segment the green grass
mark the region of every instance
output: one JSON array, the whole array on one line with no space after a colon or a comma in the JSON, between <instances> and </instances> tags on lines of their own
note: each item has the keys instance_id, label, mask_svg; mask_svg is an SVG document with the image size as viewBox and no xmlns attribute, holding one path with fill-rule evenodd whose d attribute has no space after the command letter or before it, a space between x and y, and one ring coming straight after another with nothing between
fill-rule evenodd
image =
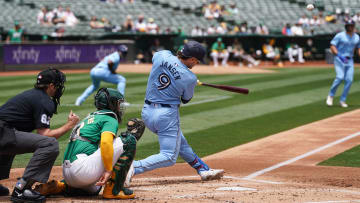
<instances>
[{"instance_id":1,"label":"green grass","mask_svg":"<svg viewBox=\"0 0 360 203\"><path fill-rule=\"evenodd\" d=\"M330 166L337 166L356 167L360 167L360 157L359 159L360 153L360 145L358 146L357 146L344 152L333 157L320 163L319 164L319 165Z\"/></svg>"},{"instance_id":2,"label":"green grass","mask_svg":"<svg viewBox=\"0 0 360 203\"><path fill-rule=\"evenodd\" d=\"M207 87L196 87L194 97L189 106L183 106L180 110L182 131L195 152L200 156L208 155L289 129L358 108L357 104L360 99L360 84L355 82L351 90L348 101L350 108L345 109L338 107L329 108L324 105L325 99L335 75L334 69L305 68L307 69L281 69L272 74L213 75L197 75L201 81L212 83L232 85L249 88L251 94L245 95L231 93ZM72 110L83 118L89 113L95 110L93 106L94 101L92 95L81 107L71 106L90 83L89 74L67 74L66 92L61 99L61 105L58 110L59 114L55 115L51 121L51 127L56 128L65 123L69 111ZM132 105L126 111L125 120L132 117L140 117L147 81L147 74L123 74L127 79L126 98ZM11 97L27 89L31 88L34 81L34 76L18 76L14 77L0 77L0 91L4 94L0 95L0 106ZM156 135L147 130L138 144L137 159L144 158L159 151ZM18 155L14 162L13 167L24 167L32 154ZM68 141L68 134L59 139L61 152L55 164L59 165L62 161L63 153ZM102 86L115 88L117 86L102 82ZM212 99L215 100L199 104L194 103ZM359 72L356 68L355 80L360 76ZM125 128L122 123L120 131ZM343 90L341 85L339 91Z\"/></svg>"}]
</instances>

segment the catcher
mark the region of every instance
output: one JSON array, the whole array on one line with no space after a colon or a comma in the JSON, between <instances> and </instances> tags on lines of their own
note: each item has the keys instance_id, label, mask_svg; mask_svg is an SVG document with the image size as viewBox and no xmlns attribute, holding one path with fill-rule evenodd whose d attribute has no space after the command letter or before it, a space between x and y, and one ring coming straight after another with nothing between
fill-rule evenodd
<instances>
[{"instance_id":1,"label":"catcher","mask_svg":"<svg viewBox=\"0 0 360 203\"><path fill-rule=\"evenodd\" d=\"M128 199L136 197L133 191L124 187L124 182L130 166L134 158L136 150L136 142L140 139L146 127L141 119L130 119L127 125L127 131L122 133L120 137L117 137L118 126L122 119L124 112L124 96L115 89L107 88L100 88L95 97L95 105L98 110L90 114L74 128L70 136L70 140L64 155L63 170L64 181L59 181L53 180L45 184L37 185L34 189L43 195L49 195L62 194L66 196L83 196L98 195L103 185L105 185L103 192L103 198L108 199Z\"/></svg>"}]
</instances>

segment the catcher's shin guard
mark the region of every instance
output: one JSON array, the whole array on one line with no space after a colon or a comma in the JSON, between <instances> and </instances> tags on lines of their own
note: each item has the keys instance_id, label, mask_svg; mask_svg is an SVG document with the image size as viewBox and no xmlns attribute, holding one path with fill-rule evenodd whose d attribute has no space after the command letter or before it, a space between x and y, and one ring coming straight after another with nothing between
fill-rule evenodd
<instances>
[{"instance_id":1,"label":"catcher's shin guard","mask_svg":"<svg viewBox=\"0 0 360 203\"><path fill-rule=\"evenodd\" d=\"M103 197L113 199L129 199L135 196L131 190L124 188L124 183L128 172L135 155L136 151L136 138L130 133L125 132L121 134L121 138L124 145L123 146L124 152L120 156L113 168L113 172L110 181L108 181L104 189Z\"/></svg>"}]
</instances>

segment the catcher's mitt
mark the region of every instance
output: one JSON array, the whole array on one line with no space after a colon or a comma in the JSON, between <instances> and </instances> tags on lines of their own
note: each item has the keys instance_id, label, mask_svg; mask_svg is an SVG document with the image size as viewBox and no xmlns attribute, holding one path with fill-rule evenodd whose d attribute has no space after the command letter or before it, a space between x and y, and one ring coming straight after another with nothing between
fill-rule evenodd
<instances>
[{"instance_id":1,"label":"catcher's mitt","mask_svg":"<svg viewBox=\"0 0 360 203\"><path fill-rule=\"evenodd\" d=\"M145 129L145 125L143 121L141 119L137 118L131 118L133 119L129 119L127 125L127 132L133 134L137 140L139 140L143 134Z\"/></svg>"}]
</instances>

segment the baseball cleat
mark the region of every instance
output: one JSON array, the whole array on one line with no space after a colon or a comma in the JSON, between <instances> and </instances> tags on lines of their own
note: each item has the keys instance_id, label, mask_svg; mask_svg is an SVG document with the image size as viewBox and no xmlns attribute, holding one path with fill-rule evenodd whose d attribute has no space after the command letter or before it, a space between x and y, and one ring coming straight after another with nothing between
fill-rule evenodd
<instances>
[{"instance_id":1,"label":"baseball cleat","mask_svg":"<svg viewBox=\"0 0 360 203\"><path fill-rule=\"evenodd\" d=\"M38 192L42 195L46 196L51 195L55 195L60 194L65 191L65 183L56 180L52 180L44 184L36 185L34 190Z\"/></svg>"},{"instance_id":2,"label":"baseball cleat","mask_svg":"<svg viewBox=\"0 0 360 203\"><path fill-rule=\"evenodd\" d=\"M77 99L75 103L75 106L80 106L82 102L81 103L80 99Z\"/></svg>"},{"instance_id":3,"label":"baseball cleat","mask_svg":"<svg viewBox=\"0 0 360 203\"><path fill-rule=\"evenodd\" d=\"M326 102L327 106L332 106L333 104L333 97L329 96L328 95Z\"/></svg>"},{"instance_id":4,"label":"baseball cleat","mask_svg":"<svg viewBox=\"0 0 360 203\"><path fill-rule=\"evenodd\" d=\"M46 197L37 192L31 189L29 189L19 190L19 189L15 187L11 196L10 201L16 203L25 203L23 202L30 203L41 203L46 201Z\"/></svg>"},{"instance_id":5,"label":"baseball cleat","mask_svg":"<svg viewBox=\"0 0 360 203\"><path fill-rule=\"evenodd\" d=\"M348 103L347 105L344 101L340 101L340 106L344 108L347 108L348 107Z\"/></svg>"},{"instance_id":6,"label":"baseball cleat","mask_svg":"<svg viewBox=\"0 0 360 203\"><path fill-rule=\"evenodd\" d=\"M199 174L201 178L203 181L212 180L221 179L223 177L224 171L223 169L210 169L206 171L200 171Z\"/></svg>"},{"instance_id":7,"label":"baseball cleat","mask_svg":"<svg viewBox=\"0 0 360 203\"><path fill-rule=\"evenodd\" d=\"M5 196L9 195L9 189L4 186L0 184L0 196Z\"/></svg>"},{"instance_id":8,"label":"baseball cleat","mask_svg":"<svg viewBox=\"0 0 360 203\"><path fill-rule=\"evenodd\" d=\"M133 163L132 163L127 174L124 184L124 187L130 187L130 183L132 178L134 175L134 168Z\"/></svg>"},{"instance_id":9,"label":"baseball cleat","mask_svg":"<svg viewBox=\"0 0 360 203\"><path fill-rule=\"evenodd\" d=\"M103 191L103 198L108 199L132 199L136 196L135 195L132 190L125 188L122 189L119 193L120 194L115 195L112 193L114 185L115 184L111 181L108 181L105 186L104 190Z\"/></svg>"}]
</instances>

